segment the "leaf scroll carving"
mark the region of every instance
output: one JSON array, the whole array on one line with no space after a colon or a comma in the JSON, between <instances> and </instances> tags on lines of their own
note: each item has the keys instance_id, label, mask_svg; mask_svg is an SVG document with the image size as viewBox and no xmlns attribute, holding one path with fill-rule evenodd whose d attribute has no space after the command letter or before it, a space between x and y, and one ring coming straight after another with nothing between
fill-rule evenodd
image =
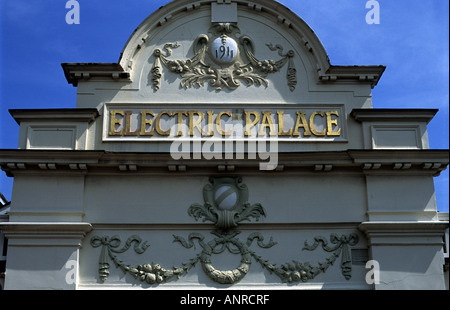
<instances>
[{"instance_id":1,"label":"leaf scroll carving","mask_svg":"<svg viewBox=\"0 0 450 310\"><path fill-rule=\"evenodd\" d=\"M130 247L131 243L136 242L134 249L137 254L143 254L148 246L145 241L144 244L139 236L130 236L122 249L116 250L121 242L119 237L103 237L95 236L91 238L91 246L96 247L102 246L99 263L99 277L104 283L109 276L110 260L123 272L131 275L141 282L149 284L160 284L179 279L200 263L205 274L212 280L220 284L235 284L244 278L249 272L253 259L272 274L280 278L282 282L290 283L305 282L313 279L319 274L325 272L341 255L341 269L343 275L348 281L351 277L351 268L352 262L348 247L358 244L358 238L356 234L338 236L337 234L331 234L330 241L335 246L328 246L328 242L325 238L320 236L316 237L313 245L309 245L305 240L304 250L313 251L321 244L324 251L332 253L330 257L316 265L295 260L278 265L258 255L250 248L254 240L257 240L257 245L261 248L267 249L276 245L272 238L266 243L262 234L257 232L253 233L247 238L247 242L243 242L237 237L240 233L239 231L227 232L214 231L213 233L216 237L205 243L205 237L199 233L191 233L187 240L180 236L174 235L174 242L180 243L184 248L193 248L195 240L203 250L197 256L184 263L179 267L174 267L167 269L154 262L141 264L137 266L132 266L119 259L115 253L125 253ZM227 270L221 270L214 267L211 260L212 255L221 253L226 250L233 254L241 254L240 264L235 269Z\"/></svg>"},{"instance_id":2,"label":"leaf scroll carving","mask_svg":"<svg viewBox=\"0 0 450 310\"><path fill-rule=\"evenodd\" d=\"M203 234L196 232L190 233L187 238L177 235L173 235L173 242L178 244L187 249L195 248L196 243L202 251L180 265L165 269L160 263L149 262L135 266L123 262L117 255L132 249L138 254L143 254L150 246L137 235L130 236L123 245L119 236L92 236L90 243L93 248L101 247L98 272L101 282L105 282L110 274L110 264L111 260L122 272L129 274L141 282L151 285L155 285L177 280L191 271L197 264L201 265L204 273L213 281L220 284L231 285L240 281L249 273L253 259L270 273L276 276L284 283L297 283L310 281L333 265L337 259L341 258L341 272L345 279L349 280L352 275L352 259L350 253L350 247L358 244L358 234L345 235L331 234L329 240L322 236L316 236L313 243L304 242L303 250L314 251L320 248L331 255L315 265L308 262L293 260L278 265L257 254L252 248L255 242L260 249L268 249L278 245L271 236L268 242L260 232L250 233L245 242L239 238L241 232L234 229L240 221L266 217L266 212L260 203L249 204L249 192L241 177L227 177L217 178L211 177L203 189L204 204L193 203L188 210L188 214L198 220L213 222L217 229L210 232L214 237L208 241ZM215 267L212 261L211 257L224 252L241 256L240 264L235 268L228 270L221 270Z\"/></svg>"},{"instance_id":3,"label":"leaf scroll carving","mask_svg":"<svg viewBox=\"0 0 450 310\"><path fill-rule=\"evenodd\" d=\"M168 58L172 55L172 49L180 47L179 43L168 43L164 45L163 49L156 48L153 53L154 61L150 74L154 91L158 91L161 87L161 80L163 72L163 67L167 68L170 72L177 74L181 77L180 87L186 89L196 87L202 87L206 84L220 91L225 88L231 90L235 90L243 83L248 86L263 86L267 88L270 85L266 75L279 72L288 62L288 67L286 76L288 86L290 91L294 91L297 83L296 71L293 59L294 55L294 51L290 49L287 53L283 53L283 47L279 45L266 44L270 50L277 51L282 58L279 60L260 60L256 58L253 41L247 36L243 36L238 39L240 47L243 53L228 65L216 64L210 54L212 41L210 36L201 33L194 42L193 46L194 56L188 59L172 59ZM237 34L241 32L236 25L225 23L217 23L212 26L209 31L215 37L235 37L237 40Z\"/></svg>"}]
</instances>

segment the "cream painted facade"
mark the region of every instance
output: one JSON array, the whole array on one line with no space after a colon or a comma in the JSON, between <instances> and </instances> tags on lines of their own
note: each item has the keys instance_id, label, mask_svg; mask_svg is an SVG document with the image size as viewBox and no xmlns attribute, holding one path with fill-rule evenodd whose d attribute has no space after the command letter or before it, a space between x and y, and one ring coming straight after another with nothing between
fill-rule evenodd
<instances>
[{"instance_id":1,"label":"cream painted facade","mask_svg":"<svg viewBox=\"0 0 450 310\"><path fill-rule=\"evenodd\" d=\"M181 0L166 5L144 20L127 42L118 63L66 63L62 65L67 81L77 87L77 104L75 109L9 110L20 127L18 150L0 150L0 163L3 170L15 180L8 222L0 223L0 228L8 239L5 289L360 289L445 289L443 239L449 221L439 220L432 179L448 166L448 150L429 150L427 125L438 111L434 109L373 109L371 91L383 74L384 66L332 66L320 41L306 23L287 8L275 1L253 0L220 1L204 0L196 2Z\"/></svg>"}]
</instances>

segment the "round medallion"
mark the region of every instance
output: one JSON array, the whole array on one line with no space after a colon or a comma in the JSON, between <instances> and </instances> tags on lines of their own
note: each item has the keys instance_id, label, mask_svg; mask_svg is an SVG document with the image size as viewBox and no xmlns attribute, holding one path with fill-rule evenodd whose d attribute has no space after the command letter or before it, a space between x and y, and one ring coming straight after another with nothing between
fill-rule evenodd
<instances>
[{"instance_id":1,"label":"round medallion","mask_svg":"<svg viewBox=\"0 0 450 310\"><path fill-rule=\"evenodd\" d=\"M238 196L236 188L232 186L227 185L223 185L218 188L215 193L214 197L217 207L222 210L230 210L234 208L237 203L238 199Z\"/></svg>"},{"instance_id":2,"label":"round medallion","mask_svg":"<svg viewBox=\"0 0 450 310\"><path fill-rule=\"evenodd\" d=\"M211 47L211 54L214 61L220 64L230 64L236 60L238 53L238 48L237 44L235 40L225 35L221 35L223 36L217 38L212 42Z\"/></svg>"}]
</instances>

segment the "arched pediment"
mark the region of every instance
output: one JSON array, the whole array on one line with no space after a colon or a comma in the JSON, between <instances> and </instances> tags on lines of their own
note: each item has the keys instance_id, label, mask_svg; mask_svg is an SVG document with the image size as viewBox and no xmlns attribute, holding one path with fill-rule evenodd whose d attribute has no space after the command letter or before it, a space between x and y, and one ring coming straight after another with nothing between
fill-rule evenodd
<instances>
[{"instance_id":1,"label":"arched pediment","mask_svg":"<svg viewBox=\"0 0 450 310\"><path fill-rule=\"evenodd\" d=\"M171 28L177 20L186 19L192 20L206 16L207 20L211 19L211 27L218 23L231 23L236 29L245 28L240 25L253 19L254 24L264 27L273 27L275 31L289 33L294 41L289 42L299 50L308 66L317 70L318 75L326 73L331 65L324 47L312 29L298 16L283 5L275 1L236 1L229 4L225 3L220 4L215 0L193 2L189 1L174 1L156 11L140 24L128 41L121 55L120 63L126 71L134 69L134 61L146 46L151 46L163 28ZM237 20L231 12L228 19L224 16L216 23L213 15L215 9L210 7L214 5L217 11L223 10L225 16L231 9L224 8L235 3ZM246 36L241 29L240 37ZM264 44L278 44L274 42ZM247 25L250 27L255 25Z\"/></svg>"},{"instance_id":2,"label":"arched pediment","mask_svg":"<svg viewBox=\"0 0 450 310\"><path fill-rule=\"evenodd\" d=\"M132 98L134 102L139 102L142 98L175 102L199 102L250 101L254 98L261 102L299 102L299 97L306 98L310 92L348 91L348 82L375 86L384 70L384 66L333 66L320 40L306 22L282 4L271 0L207 0L194 2L186 0L176 0L160 8L143 21L135 30L125 45L117 64L63 64L67 79L76 86L80 79L111 73L112 79L128 80L129 84L121 89L137 91ZM327 87L330 83L340 85L344 88ZM212 98L210 93L220 93Z\"/></svg>"}]
</instances>

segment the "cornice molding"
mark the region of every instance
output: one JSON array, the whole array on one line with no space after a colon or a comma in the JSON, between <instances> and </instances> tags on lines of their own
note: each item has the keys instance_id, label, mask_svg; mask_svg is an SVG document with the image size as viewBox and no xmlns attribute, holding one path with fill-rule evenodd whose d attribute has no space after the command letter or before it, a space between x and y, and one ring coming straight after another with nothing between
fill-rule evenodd
<instances>
[{"instance_id":1,"label":"cornice molding","mask_svg":"<svg viewBox=\"0 0 450 310\"><path fill-rule=\"evenodd\" d=\"M448 221L425 221L421 222L413 221L376 221L372 222L364 222L359 225L359 229L365 233L369 241L369 245L427 245L442 246L444 243L442 238L449 224Z\"/></svg>"},{"instance_id":2,"label":"cornice molding","mask_svg":"<svg viewBox=\"0 0 450 310\"><path fill-rule=\"evenodd\" d=\"M79 80L87 80L93 78L99 78L115 80L130 81L130 73L125 71L119 63L61 63L67 82L77 88Z\"/></svg>"},{"instance_id":3,"label":"cornice molding","mask_svg":"<svg viewBox=\"0 0 450 310\"><path fill-rule=\"evenodd\" d=\"M130 153L126 152L29 150L3 149L0 153L0 166L10 177L18 173L67 173L103 173L164 173L171 172L226 173L259 171L260 159L188 159L174 160L169 153ZM278 153L278 167L272 172L338 172L391 174L396 173L417 173L435 176L447 168L449 161L449 150L349 150L347 151L310 152ZM222 158L226 158L224 153Z\"/></svg>"},{"instance_id":4,"label":"cornice molding","mask_svg":"<svg viewBox=\"0 0 450 310\"><path fill-rule=\"evenodd\" d=\"M377 84L385 70L387 66L381 65L367 65L361 66L355 65L351 66L331 65L325 73L321 73L321 70L319 70L319 80L322 82L357 82L355 81L370 83L373 89Z\"/></svg>"},{"instance_id":5,"label":"cornice molding","mask_svg":"<svg viewBox=\"0 0 450 310\"><path fill-rule=\"evenodd\" d=\"M8 246L58 246L81 247L81 242L88 232L92 231L92 225L88 223L72 222L5 222L0 224L0 230L2 230L9 241Z\"/></svg>"},{"instance_id":6,"label":"cornice molding","mask_svg":"<svg viewBox=\"0 0 450 310\"><path fill-rule=\"evenodd\" d=\"M377 108L375 109L353 109L349 116L353 117L357 121L361 122L370 121L384 121L382 122L391 121L400 122L417 121L429 123L434 117L438 111L438 109L397 109Z\"/></svg>"},{"instance_id":7,"label":"cornice molding","mask_svg":"<svg viewBox=\"0 0 450 310\"><path fill-rule=\"evenodd\" d=\"M85 122L89 123L95 120L99 115L98 110L93 108L59 108L57 109L10 109L9 112L19 125L21 122L30 121L42 121L55 120L67 122Z\"/></svg>"}]
</instances>

